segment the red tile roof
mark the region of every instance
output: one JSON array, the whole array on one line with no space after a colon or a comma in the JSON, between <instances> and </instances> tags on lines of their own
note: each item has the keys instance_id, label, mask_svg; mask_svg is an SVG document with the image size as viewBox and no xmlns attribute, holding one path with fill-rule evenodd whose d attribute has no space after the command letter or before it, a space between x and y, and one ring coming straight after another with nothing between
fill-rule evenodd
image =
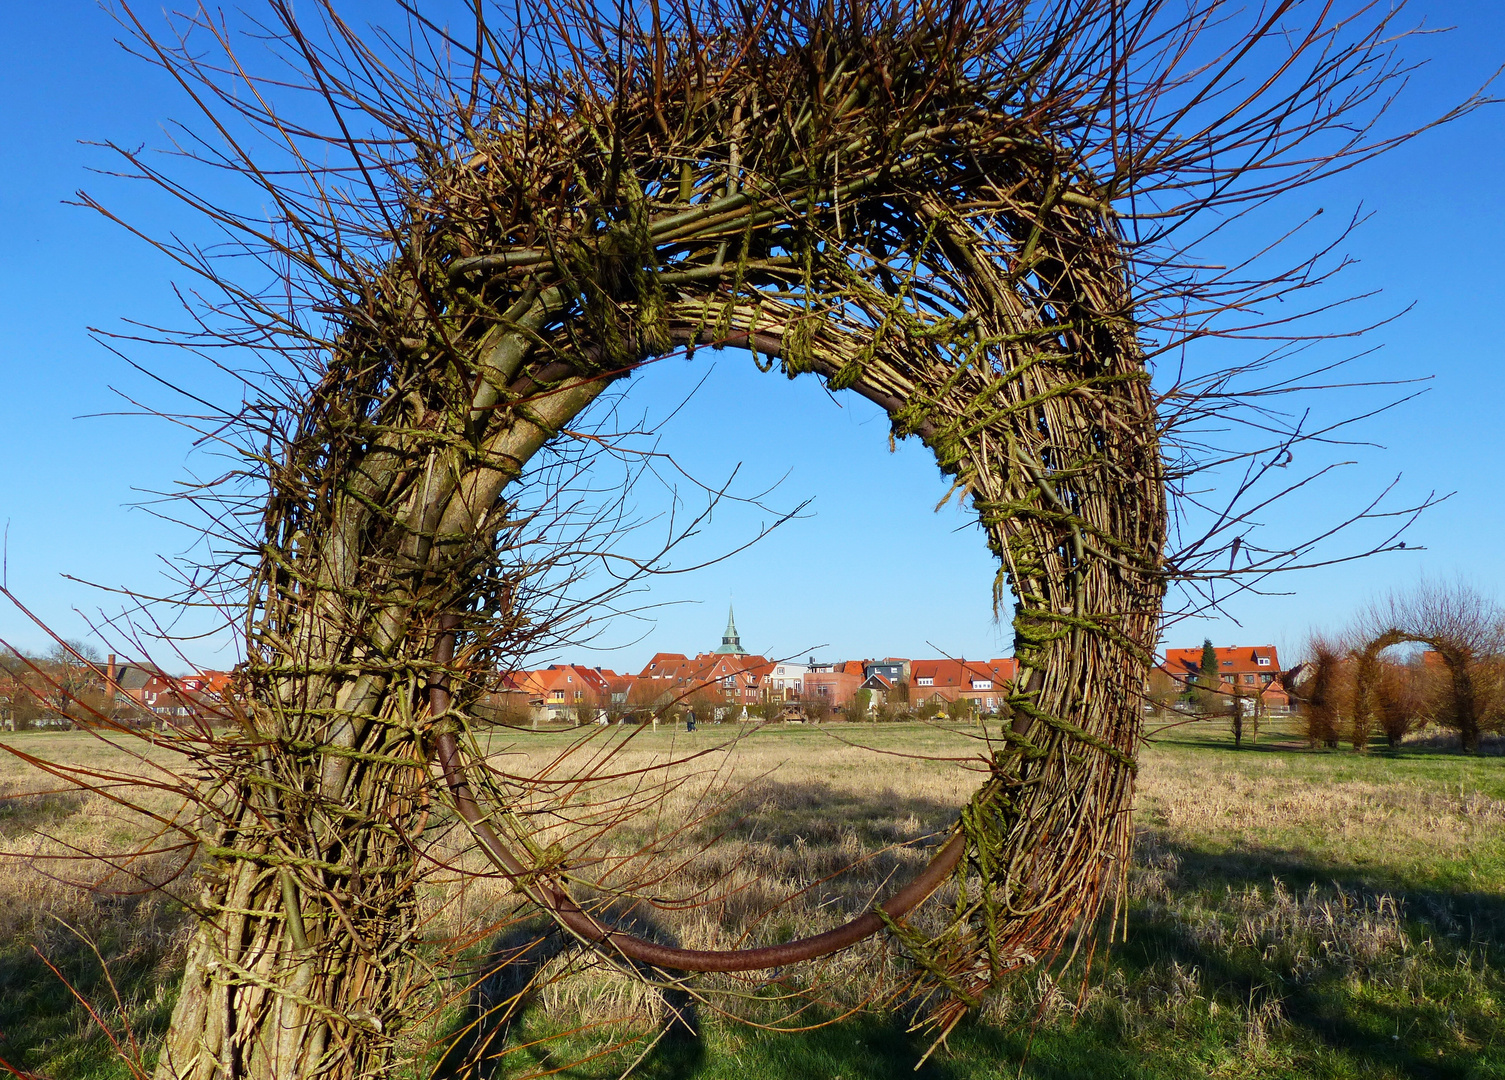
<instances>
[{"instance_id":1,"label":"red tile roof","mask_svg":"<svg viewBox=\"0 0 1505 1080\"><path fill-rule=\"evenodd\" d=\"M914 685L926 687L953 687L971 689L974 682L988 682L993 684L991 689L998 689L1001 681L1006 681L1004 676L989 663L951 659L917 660L911 662L911 676ZM1011 680L1014 674L1010 669L1006 677Z\"/></svg>"},{"instance_id":2,"label":"red tile roof","mask_svg":"<svg viewBox=\"0 0 1505 1080\"><path fill-rule=\"evenodd\" d=\"M600 696L608 691L610 679L615 675L610 671L578 665L552 665L548 668L516 673L511 678L516 688L535 696L547 698L557 693L563 694L566 701L573 700L576 691L595 696Z\"/></svg>"},{"instance_id":3,"label":"red tile roof","mask_svg":"<svg viewBox=\"0 0 1505 1080\"><path fill-rule=\"evenodd\" d=\"M1285 700L1277 651L1273 645L1218 648L1214 650L1219 663L1217 692L1231 695L1237 688L1249 689L1258 688L1261 697L1280 702ZM1197 681L1201 673L1202 648L1168 649L1160 668L1177 681L1189 685Z\"/></svg>"},{"instance_id":4,"label":"red tile roof","mask_svg":"<svg viewBox=\"0 0 1505 1080\"><path fill-rule=\"evenodd\" d=\"M1276 650L1273 645L1218 648L1214 650L1218 658L1220 675L1253 673L1279 675L1280 667ZM1199 648L1167 649L1162 667L1173 676L1183 681L1199 675L1203 649Z\"/></svg>"},{"instance_id":5,"label":"red tile roof","mask_svg":"<svg viewBox=\"0 0 1505 1080\"><path fill-rule=\"evenodd\" d=\"M1013 658L997 658L987 661L988 668L993 672L995 679L995 684L1012 682L1017 675L1018 668L1017 661Z\"/></svg>"},{"instance_id":6,"label":"red tile roof","mask_svg":"<svg viewBox=\"0 0 1505 1080\"><path fill-rule=\"evenodd\" d=\"M753 701L760 695L763 681L776 664L763 656L703 653L691 659L682 654L657 653L637 676L639 680L656 683L663 688L676 687L683 693L714 686L744 702Z\"/></svg>"}]
</instances>

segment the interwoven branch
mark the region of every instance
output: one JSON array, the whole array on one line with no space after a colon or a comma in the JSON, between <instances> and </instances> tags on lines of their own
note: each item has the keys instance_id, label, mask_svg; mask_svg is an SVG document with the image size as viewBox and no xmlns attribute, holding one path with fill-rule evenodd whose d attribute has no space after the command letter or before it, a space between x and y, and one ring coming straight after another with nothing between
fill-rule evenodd
<instances>
[{"instance_id":1,"label":"interwoven branch","mask_svg":"<svg viewBox=\"0 0 1505 1080\"><path fill-rule=\"evenodd\" d=\"M1091 917L1125 853L1141 684L1161 600L1165 509L1155 412L1137 339L1121 238L1088 167L1011 105L1005 72L948 73L951 42L920 22L889 36L815 36L798 52L750 55L716 72L717 94L705 95L686 55L674 98L624 87L615 98L564 95L546 121L485 117L426 169L407 209L400 254L375 267L274 476L252 618L247 690L269 742L265 782L246 786L246 820L214 850L230 860L328 879L362 873L369 908L400 904L408 823L364 834L359 852L327 809L369 785L417 804L423 756L436 738L457 799L506 873L579 935L664 967L733 971L812 958L887 925L917 962L917 986L942 1030L1008 969L1055 952L1079 918ZM422 700L454 647L508 616L509 567L497 539L508 528L508 491L534 455L610 384L669 349L742 347L791 376L810 372L884 407L897 437L918 436L976 509L1000 564L999 597L1012 590L1019 671L1011 728L994 753L991 773L920 888L832 937L720 957L655 946L597 926L547 873L506 850L466 786L453 735L432 719L452 712L448 695ZM903 927L910 908L949 876L959 892L950 927L928 936ZM306 851L274 854L261 838L295 820L307 821Z\"/></svg>"},{"instance_id":2,"label":"interwoven branch","mask_svg":"<svg viewBox=\"0 0 1505 1080\"><path fill-rule=\"evenodd\" d=\"M1143 687L1169 576L1211 576L1240 515L1228 512L1168 568L1165 430L1218 422L1235 408L1223 377L1153 397L1145 356L1217 332L1217 316L1248 313L1321 277L1310 257L1268 279L1208 269L1180 231L1207 209L1240 211L1390 145L1366 134L1392 77L1387 15L1360 29L1327 12L1295 32L1289 3L1231 35L1223 61L1203 64L1216 6L1010 0L907 4L657 5L619 26L601 5L559 0L500 34L478 12L473 44L412 16L413 54L364 41L326 5L317 41L275 0L268 36L330 121L329 132L267 98L291 83L249 75L213 21L193 19L171 49L137 26L147 51L197 96L221 140L188 155L238 171L274 221L210 207L131 150L131 164L228 230L276 279L269 293L234 281L205 250L160 244L223 292L204 333L212 343L273 353L267 392L224 426L254 436L244 473L267 486L227 517L253 512L239 738L215 742L197 759L215 781L205 913L158 1074L176 1079L242 1075L386 1074L419 992L416 897L429 858L425 832L449 802L515 885L585 942L666 968L725 971L796 962L882 930L914 963L909 990L941 1033L1007 971L1057 955L1125 867ZM535 841L465 749L464 723L496 657L519 654L541 631L537 599L551 563L529 548L552 524L533 493L579 417L616 384L675 351L746 349L761 370L818 378L884 409L894 438L919 438L975 514L999 563L994 608L1012 619L1019 670L1005 727L988 744L987 775L927 872L837 933L771 947L696 956L623 933L583 909L559 852ZM269 168L241 144L240 122L287 157ZM1277 74L1230 89L1269 47ZM948 913L912 914L941 885L955 893ZM1296 559L1291 552L1254 561L1254 576ZM223 66L201 59L205 34L225 51ZM1196 450L1181 444L1181 479L1195 471Z\"/></svg>"}]
</instances>

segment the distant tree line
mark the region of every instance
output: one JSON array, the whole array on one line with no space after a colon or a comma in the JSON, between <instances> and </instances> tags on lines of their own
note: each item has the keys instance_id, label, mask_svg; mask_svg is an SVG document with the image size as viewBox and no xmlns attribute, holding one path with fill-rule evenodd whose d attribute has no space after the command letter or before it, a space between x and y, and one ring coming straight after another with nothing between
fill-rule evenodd
<instances>
[{"instance_id":1,"label":"distant tree line","mask_svg":"<svg viewBox=\"0 0 1505 1080\"><path fill-rule=\"evenodd\" d=\"M105 711L105 689L99 652L89 644L77 641L61 641L45 652L35 654L7 649L0 650L0 730L15 731L44 728L72 727L80 721Z\"/></svg>"}]
</instances>

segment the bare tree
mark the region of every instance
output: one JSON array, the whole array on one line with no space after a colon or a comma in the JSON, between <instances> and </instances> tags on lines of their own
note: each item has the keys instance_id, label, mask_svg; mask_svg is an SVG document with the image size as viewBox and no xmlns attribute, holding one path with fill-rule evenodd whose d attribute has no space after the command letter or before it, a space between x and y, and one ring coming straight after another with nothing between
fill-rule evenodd
<instances>
[{"instance_id":1,"label":"bare tree","mask_svg":"<svg viewBox=\"0 0 1505 1080\"><path fill-rule=\"evenodd\" d=\"M0 648L0 726L9 731L22 730L32 725L42 714L47 697L44 681L34 669L34 661L9 648Z\"/></svg>"},{"instance_id":2,"label":"bare tree","mask_svg":"<svg viewBox=\"0 0 1505 1080\"><path fill-rule=\"evenodd\" d=\"M578 727L594 723L600 712L600 706L594 694L587 691L578 695L573 706L574 721Z\"/></svg>"},{"instance_id":3,"label":"bare tree","mask_svg":"<svg viewBox=\"0 0 1505 1080\"><path fill-rule=\"evenodd\" d=\"M1185 687L1161 666L1157 665L1149 672L1146 685L1146 700L1158 715L1162 715L1172 709L1177 701L1185 694Z\"/></svg>"},{"instance_id":4,"label":"bare tree","mask_svg":"<svg viewBox=\"0 0 1505 1080\"><path fill-rule=\"evenodd\" d=\"M1382 657L1374 699L1379 725L1389 747L1393 749L1398 748L1406 737L1424 723L1428 713L1429 700L1435 693L1435 680L1419 658L1404 664L1386 661Z\"/></svg>"},{"instance_id":5,"label":"bare tree","mask_svg":"<svg viewBox=\"0 0 1505 1080\"><path fill-rule=\"evenodd\" d=\"M1313 747L1337 748L1346 719L1350 715L1352 698L1352 680L1348 649L1340 643L1315 635L1308 646L1309 660L1302 664L1288 684L1288 693L1297 701L1309 745Z\"/></svg>"},{"instance_id":6,"label":"bare tree","mask_svg":"<svg viewBox=\"0 0 1505 1080\"><path fill-rule=\"evenodd\" d=\"M90 644L75 640L56 642L41 661L41 673L50 686L49 702L59 715L68 715L80 701L97 708L102 702L100 693L103 680L99 651Z\"/></svg>"},{"instance_id":7,"label":"bare tree","mask_svg":"<svg viewBox=\"0 0 1505 1080\"><path fill-rule=\"evenodd\" d=\"M830 719L832 712L832 704L830 698L823 694L817 694L802 699L801 704L806 716L815 723L823 723Z\"/></svg>"}]
</instances>

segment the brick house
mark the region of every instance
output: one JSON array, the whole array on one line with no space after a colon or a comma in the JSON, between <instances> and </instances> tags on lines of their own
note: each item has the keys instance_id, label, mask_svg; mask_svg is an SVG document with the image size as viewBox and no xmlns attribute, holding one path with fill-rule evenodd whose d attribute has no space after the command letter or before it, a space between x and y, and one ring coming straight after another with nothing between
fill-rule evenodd
<instances>
[{"instance_id":1,"label":"brick house","mask_svg":"<svg viewBox=\"0 0 1505 1080\"><path fill-rule=\"evenodd\" d=\"M1277 651L1273 645L1214 648L1218 663L1216 692L1223 696L1223 705L1230 705L1235 695L1248 700L1258 700L1266 714L1283 714L1289 712L1290 702L1284 688ZM1201 666L1203 648L1168 649L1160 666L1183 690L1203 685Z\"/></svg>"},{"instance_id":2,"label":"brick house","mask_svg":"<svg viewBox=\"0 0 1505 1080\"><path fill-rule=\"evenodd\" d=\"M229 672L205 670L178 677L170 676L149 665L118 663L111 655L104 672L104 687L113 705L127 700L141 711L168 721L179 722L194 716L207 723L228 721L231 715L223 706L233 678Z\"/></svg>"},{"instance_id":3,"label":"brick house","mask_svg":"<svg viewBox=\"0 0 1505 1080\"><path fill-rule=\"evenodd\" d=\"M577 720L583 711L592 712L603 707L610 699L611 682L618 676L608 669L571 664L555 664L547 668L516 673L509 680L515 688L523 693L540 718L552 720Z\"/></svg>"},{"instance_id":4,"label":"brick house","mask_svg":"<svg viewBox=\"0 0 1505 1080\"><path fill-rule=\"evenodd\" d=\"M803 696L806 701L823 702L833 708L846 709L865 680L861 662L851 661L832 664L814 664L803 678Z\"/></svg>"},{"instance_id":5,"label":"brick house","mask_svg":"<svg viewBox=\"0 0 1505 1080\"><path fill-rule=\"evenodd\" d=\"M959 700L972 701L980 712L996 713L1005 706L1010 687L1017 671L1017 663L1011 658L997 658L986 662L951 659L915 660L910 662L910 705L916 707L931 701L946 705Z\"/></svg>"},{"instance_id":6,"label":"brick house","mask_svg":"<svg viewBox=\"0 0 1505 1080\"><path fill-rule=\"evenodd\" d=\"M661 707L668 707L677 702L691 703L713 695L726 706L739 708L760 703L764 698L765 680L778 665L764 657L745 653L722 652L718 650L691 657L676 653L657 653L637 675L640 693L645 700L651 699Z\"/></svg>"}]
</instances>

